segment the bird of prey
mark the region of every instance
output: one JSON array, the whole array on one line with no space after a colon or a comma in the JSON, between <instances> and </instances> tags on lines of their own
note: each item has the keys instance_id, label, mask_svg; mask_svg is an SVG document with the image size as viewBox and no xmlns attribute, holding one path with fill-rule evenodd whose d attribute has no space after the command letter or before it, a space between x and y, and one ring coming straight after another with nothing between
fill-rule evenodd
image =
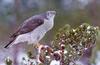
<instances>
[{"instance_id":1,"label":"bird of prey","mask_svg":"<svg viewBox=\"0 0 100 65\"><path fill-rule=\"evenodd\" d=\"M23 42L27 42L29 44L36 44L37 43L45 36L46 32L47 32L53 28L54 24L54 20L56 13L56 11L46 11L46 12L41 14L35 15L31 17L24 21L22 25L18 26L20 27L15 31L16 32L12 34L10 38L12 39L9 41L9 43L3 48L8 48L12 46L13 45Z\"/></svg>"}]
</instances>

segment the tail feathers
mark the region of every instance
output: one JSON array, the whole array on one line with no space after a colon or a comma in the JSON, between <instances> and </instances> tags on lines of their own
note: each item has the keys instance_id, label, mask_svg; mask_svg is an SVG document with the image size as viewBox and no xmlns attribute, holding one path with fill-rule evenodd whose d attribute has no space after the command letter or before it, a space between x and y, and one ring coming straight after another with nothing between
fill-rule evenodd
<instances>
[{"instance_id":1,"label":"tail feathers","mask_svg":"<svg viewBox=\"0 0 100 65\"><path fill-rule=\"evenodd\" d=\"M12 43L15 39L13 37L13 39L9 41L9 43L3 48L9 48L12 44Z\"/></svg>"},{"instance_id":2,"label":"tail feathers","mask_svg":"<svg viewBox=\"0 0 100 65\"><path fill-rule=\"evenodd\" d=\"M12 43L8 43L4 48L9 48L9 45Z\"/></svg>"}]
</instances>

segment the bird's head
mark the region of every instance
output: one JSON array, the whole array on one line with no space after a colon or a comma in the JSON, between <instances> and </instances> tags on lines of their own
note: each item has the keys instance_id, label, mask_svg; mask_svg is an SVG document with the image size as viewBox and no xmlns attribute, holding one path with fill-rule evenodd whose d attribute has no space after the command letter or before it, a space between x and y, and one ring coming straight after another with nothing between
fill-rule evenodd
<instances>
[{"instance_id":1,"label":"bird's head","mask_svg":"<svg viewBox=\"0 0 100 65\"><path fill-rule=\"evenodd\" d=\"M49 19L54 19L55 15L56 15L56 11L47 11L46 14L46 18Z\"/></svg>"}]
</instances>

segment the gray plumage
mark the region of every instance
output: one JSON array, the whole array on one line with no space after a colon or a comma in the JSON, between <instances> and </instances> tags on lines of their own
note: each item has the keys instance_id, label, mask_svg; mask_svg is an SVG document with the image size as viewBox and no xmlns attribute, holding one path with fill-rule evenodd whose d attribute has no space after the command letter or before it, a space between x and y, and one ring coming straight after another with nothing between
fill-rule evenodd
<instances>
[{"instance_id":1,"label":"gray plumage","mask_svg":"<svg viewBox=\"0 0 100 65\"><path fill-rule=\"evenodd\" d=\"M21 24L20 26L16 31L16 32L12 34L10 38L11 38L11 39L7 45L4 47L6 48L15 44L17 44L21 42L28 42L28 44L38 43L44 36L46 32L50 30L50 28L51 30L54 24L54 19L56 12L54 11L48 11L45 13L33 16L23 22L22 26Z\"/></svg>"}]
</instances>

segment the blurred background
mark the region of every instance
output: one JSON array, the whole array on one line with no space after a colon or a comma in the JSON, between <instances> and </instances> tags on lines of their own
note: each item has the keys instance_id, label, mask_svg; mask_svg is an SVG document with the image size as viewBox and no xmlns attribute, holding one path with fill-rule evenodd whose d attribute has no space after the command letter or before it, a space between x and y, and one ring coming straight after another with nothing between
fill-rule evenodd
<instances>
[{"instance_id":1,"label":"blurred background","mask_svg":"<svg viewBox=\"0 0 100 65\"><path fill-rule=\"evenodd\" d=\"M53 39L55 35L59 28L63 27L64 24L69 24L73 27L79 26L80 24L85 23L90 23L88 24L95 26L99 26L100 28L100 0L0 0L0 46L4 46L8 40L10 35L11 35L22 22L31 16L33 16L33 15L45 12L49 10L55 10L57 13L55 20L55 24L54 28L50 31L48 33L43 40L43 41L47 43ZM100 43L99 39L100 37L100 33L99 33L97 41L96 50L99 50L100 48Z\"/></svg>"}]
</instances>

